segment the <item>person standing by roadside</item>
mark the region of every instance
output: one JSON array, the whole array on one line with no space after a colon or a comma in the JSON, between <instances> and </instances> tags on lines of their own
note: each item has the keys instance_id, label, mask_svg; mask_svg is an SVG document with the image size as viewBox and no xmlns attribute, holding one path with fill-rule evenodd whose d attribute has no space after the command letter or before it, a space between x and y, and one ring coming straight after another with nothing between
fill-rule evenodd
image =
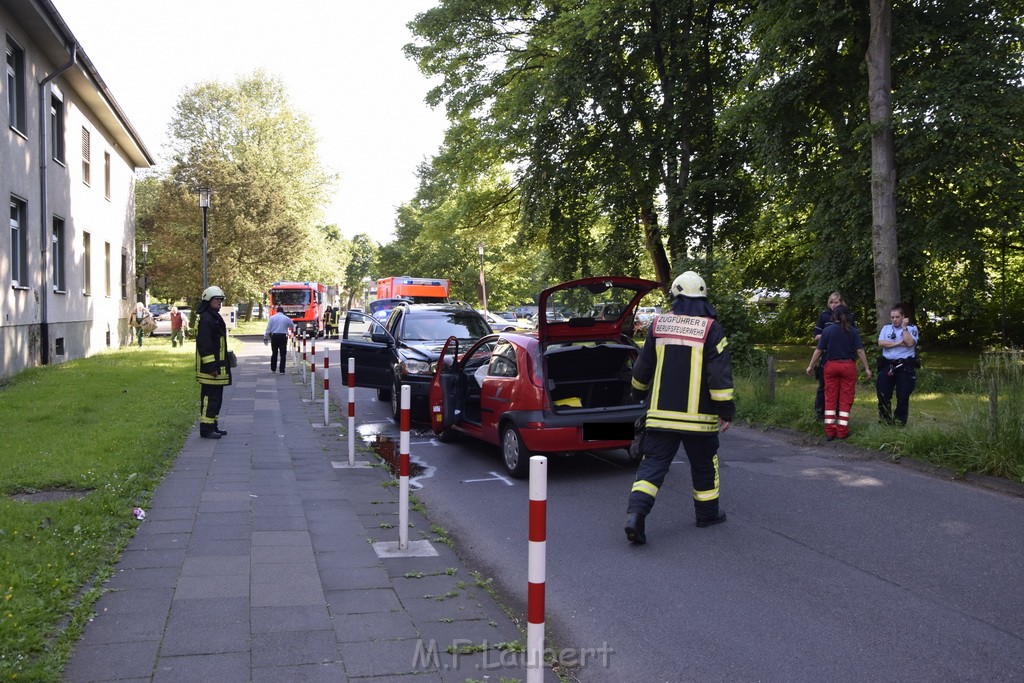
<instances>
[{"instance_id":1,"label":"person standing by roadside","mask_svg":"<svg viewBox=\"0 0 1024 683\"><path fill-rule=\"evenodd\" d=\"M845 304L842 295L839 291L834 291L828 297L826 309L819 314L812 333L812 340L816 345L820 339L824 329L833 323L833 312L836 307ZM819 364L815 366L814 375L818 382L814 405L816 418L820 421L824 420L824 410L825 402L824 393L825 389L824 376L824 368L828 357L823 354ZM855 320L851 311L849 315L850 324L855 326Z\"/></svg>"},{"instance_id":2,"label":"person standing by roadside","mask_svg":"<svg viewBox=\"0 0 1024 683\"><path fill-rule=\"evenodd\" d=\"M222 289L216 286L210 286L202 292L202 300L196 310L198 321L196 340L196 378L201 387L200 400L200 434L202 438L218 439L228 433L218 427L218 418L223 400L223 388L231 384L231 372L228 358L226 325L220 313L225 295Z\"/></svg>"},{"instance_id":3,"label":"person standing by roadside","mask_svg":"<svg viewBox=\"0 0 1024 683\"><path fill-rule=\"evenodd\" d=\"M172 347L178 346L179 344L184 345L183 336L183 318L181 313L176 306L172 306L169 313L171 325L171 337Z\"/></svg>"},{"instance_id":4,"label":"person standing by roadside","mask_svg":"<svg viewBox=\"0 0 1024 683\"><path fill-rule=\"evenodd\" d=\"M824 367L825 394L824 399L824 428L827 440L848 439L850 413L854 399L857 374L855 358L861 359L867 378L871 379L871 373L858 329L852 324L849 310L843 305L837 305L833 310L833 324L824 328L806 371L811 376L820 357L826 356L828 360Z\"/></svg>"},{"instance_id":5,"label":"person standing by roadside","mask_svg":"<svg viewBox=\"0 0 1024 683\"><path fill-rule=\"evenodd\" d=\"M135 330L138 346L142 348L144 334L153 330L156 326L152 314L142 302L137 302L135 310L129 316L129 324L130 328Z\"/></svg>"},{"instance_id":6,"label":"person standing by roadside","mask_svg":"<svg viewBox=\"0 0 1024 683\"><path fill-rule=\"evenodd\" d=\"M672 313L654 317L633 370L632 385L634 398L650 397L639 449L643 455L628 500L625 533L631 544L646 543L645 521L681 444L690 463L697 528L703 528L724 522L727 514L719 508L719 468L718 459L719 433L728 429L735 415L731 362L725 330L716 319L717 313L707 300L707 289L703 279L694 271L688 271L676 278L671 287Z\"/></svg>"},{"instance_id":7,"label":"person standing by roadside","mask_svg":"<svg viewBox=\"0 0 1024 683\"><path fill-rule=\"evenodd\" d=\"M890 311L890 324L885 325L879 333L878 344L882 349L882 355L879 360L876 388L880 421L886 424L898 424L905 427L908 419L909 399L916 386L916 348L919 338L919 332L917 326L911 324L901 304L895 304ZM896 408L894 416L891 409L891 403L894 390L896 395Z\"/></svg>"},{"instance_id":8,"label":"person standing by roadside","mask_svg":"<svg viewBox=\"0 0 1024 683\"><path fill-rule=\"evenodd\" d=\"M272 372L279 372L283 374L285 370L287 343L289 331L294 335L295 326L293 321L284 312L284 306L278 306L275 314L270 317L263 338L265 346L268 342L271 346L271 357L270 366Z\"/></svg>"},{"instance_id":9,"label":"person standing by roadside","mask_svg":"<svg viewBox=\"0 0 1024 683\"><path fill-rule=\"evenodd\" d=\"M333 308L331 315L331 331L330 338L338 338L340 321L340 306L338 306Z\"/></svg>"}]
</instances>

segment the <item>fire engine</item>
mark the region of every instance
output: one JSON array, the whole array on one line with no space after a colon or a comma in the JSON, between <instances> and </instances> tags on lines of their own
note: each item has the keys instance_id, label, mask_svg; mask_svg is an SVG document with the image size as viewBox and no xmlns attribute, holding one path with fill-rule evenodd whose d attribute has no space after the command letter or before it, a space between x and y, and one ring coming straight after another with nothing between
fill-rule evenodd
<instances>
[{"instance_id":1,"label":"fire engine","mask_svg":"<svg viewBox=\"0 0 1024 683\"><path fill-rule=\"evenodd\" d=\"M301 282L279 281L273 283L268 293L270 305L275 309L280 306L284 308L284 313L295 322L296 331L300 333L304 331L313 336L321 336L323 332L323 315L327 289L325 285L314 282Z\"/></svg>"},{"instance_id":2,"label":"fire engine","mask_svg":"<svg viewBox=\"0 0 1024 683\"><path fill-rule=\"evenodd\" d=\"M449 280L441 278L420 278L405 276L393 276L377 280L377 299L403 298L416 303L447 303L449 295Z\"/></svg>"}]
</instances>

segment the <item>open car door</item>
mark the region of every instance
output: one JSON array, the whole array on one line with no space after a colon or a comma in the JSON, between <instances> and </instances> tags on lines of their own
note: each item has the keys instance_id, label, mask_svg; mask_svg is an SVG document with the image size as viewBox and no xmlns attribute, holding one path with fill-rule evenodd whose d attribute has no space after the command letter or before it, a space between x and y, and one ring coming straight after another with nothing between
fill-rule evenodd
<instances>
[{"instance_id":1,"label":"open car door","mask_svg":"<svg viewBox=\"0 0 1024 683\"><path fill-rule=\"evenodd\" d=\"M369 315L361 312L349 311L346 316L342 331L340 348L342 383L348 384L348 358L355 358L356 386L373 388L391 391L391 365L395 341L380 322Z\"/></svg>"},{"instance_id":2,"label":"open car door","mask_svg":"<svg viewBox=\"0 0 1024 683\"><path fill-rule=\"evenodd\" d=\"M464 398L463 375L458 357L458 339L452 335L445 343L438 359L429 393L430 415L431 427L435 434L440 434L461 420L464 412Z\"/></svg>"}]
</instances>

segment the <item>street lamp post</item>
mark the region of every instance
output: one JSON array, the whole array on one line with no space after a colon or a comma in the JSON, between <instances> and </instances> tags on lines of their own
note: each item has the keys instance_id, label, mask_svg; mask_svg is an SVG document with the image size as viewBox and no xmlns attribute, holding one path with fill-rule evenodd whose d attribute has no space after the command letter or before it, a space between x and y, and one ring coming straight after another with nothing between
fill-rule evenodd
<instances>
[{"instance_id":1,"label":"street lamp post","mask_svg":"<svg viewBox=\"0 0 1024 683\"><path fill-rule=\"evenodd\" d=\"M207 258L208 240L208 231L207 216L210 203L211 189L203 187L199 189L199 203L202 210L203 222L202 250L203 260L203 289L205 290L208 286L208 262Z\"/></svg>"},{"instance_id":2,"label":"street lamp post","mask_svg":"<svg viewBox=\"0 0 1024 683\"><path fill-rule=\"evenodd\" d=\"M148 306L148 253L149 245L148 241L143 241L141 246L143 259L142 293L142 300L144 305Z\"/></svg>"},{"instance_id":3,"label":"street lamp post","mask_svg":"<svg viewBox=\"0 0 1024 683\"><path fill-rule=\"evenodd\" d=\"M480 259L480 268L479 272L481 292L482 303L483 311L488 312L487 296L484 271L484 253L485 243L478 243L477 248Z\"/></svg>"}]
</instances>

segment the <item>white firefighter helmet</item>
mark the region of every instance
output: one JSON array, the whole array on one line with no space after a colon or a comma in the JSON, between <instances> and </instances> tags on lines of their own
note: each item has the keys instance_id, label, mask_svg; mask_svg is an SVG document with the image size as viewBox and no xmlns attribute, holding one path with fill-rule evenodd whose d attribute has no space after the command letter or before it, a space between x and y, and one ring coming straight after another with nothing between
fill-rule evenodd
<instances>
[{"instance_id":1,"label":"white firefighter helmet","mask_svg":"<svg viewBox=\"0 0 1024 683\"><path fill-rule=\"evenodd\" d=\"M226 298L222 289L216 286L210 286L205 289L202 294L202 300L209 301L214 298L219 298L223 299Z\"/></svg>"},{"instance_id":2,"label":"white firefighter helmet","mask_svg":"<svg viewBox=\"0 0 1024 683\"><path fill-rule=\"evenodd\" d=\"M702 277L693 271L686 271L677 277L673 282L671 289L671 293L673 297L686 296L684 297L707 298L707 287Z\"/></svg>"}]
</instances>

